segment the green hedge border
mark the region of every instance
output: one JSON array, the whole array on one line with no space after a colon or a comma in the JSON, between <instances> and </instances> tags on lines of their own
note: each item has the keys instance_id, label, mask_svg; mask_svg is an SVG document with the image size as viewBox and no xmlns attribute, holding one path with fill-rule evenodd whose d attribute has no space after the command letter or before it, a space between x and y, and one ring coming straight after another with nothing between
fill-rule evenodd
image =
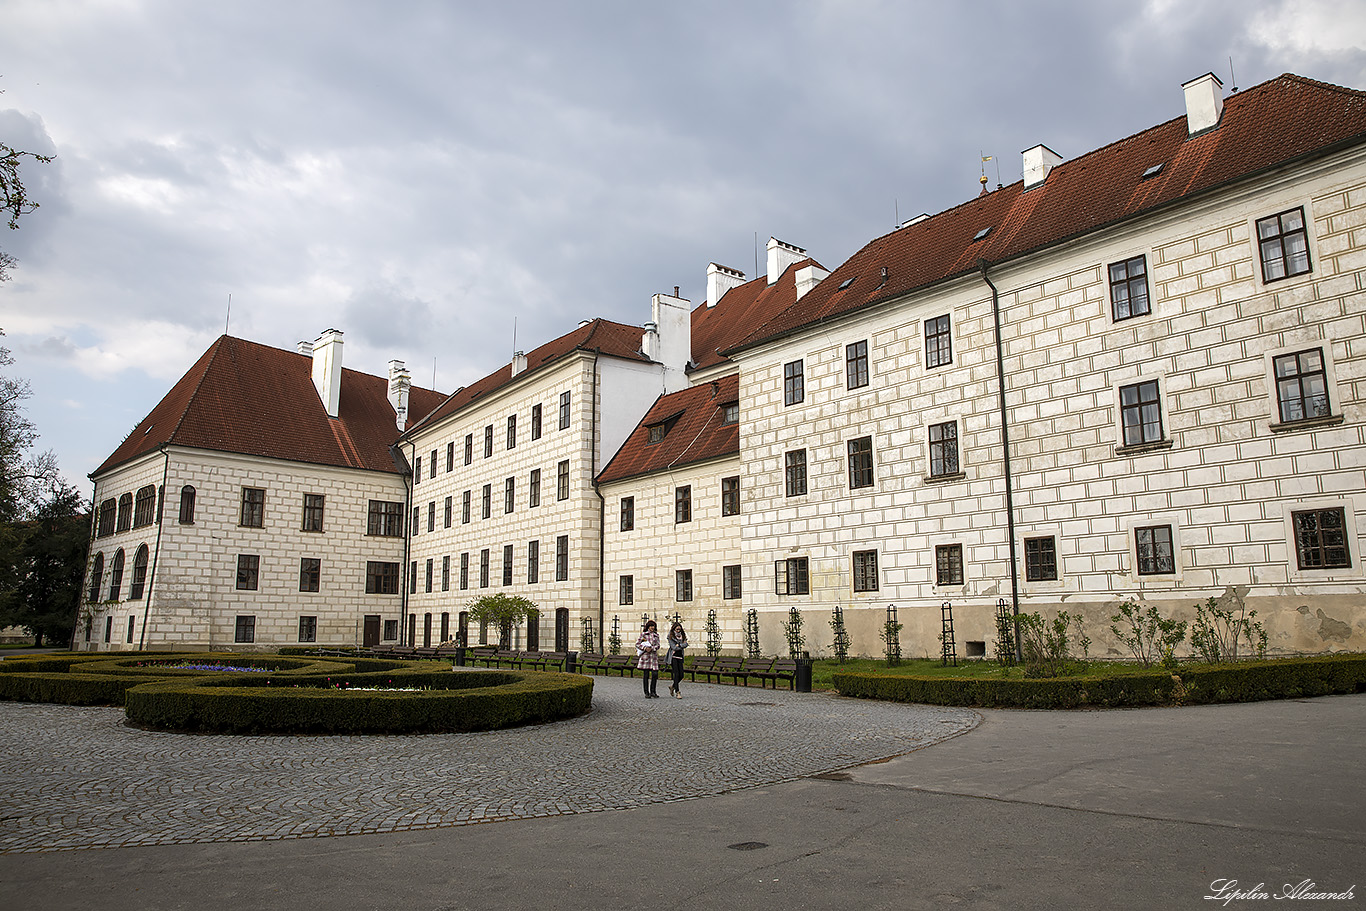
<instances>
[{"instance_id":1,"label":"green hedge border","mask_svg":"<svg viewBox=\"0 0 1366 911\"><path fill-rule=\"evenodd\" d=\"M841 696L911 703L998 708L1062 709L1188 705L1254 701L1366 692L1366 655L1353 654L1218 665L1184 665L1174 673L1158 670L1100 676L1034 679L958 678L835 673L831 681Z\"/></svg>"}]
</instances>

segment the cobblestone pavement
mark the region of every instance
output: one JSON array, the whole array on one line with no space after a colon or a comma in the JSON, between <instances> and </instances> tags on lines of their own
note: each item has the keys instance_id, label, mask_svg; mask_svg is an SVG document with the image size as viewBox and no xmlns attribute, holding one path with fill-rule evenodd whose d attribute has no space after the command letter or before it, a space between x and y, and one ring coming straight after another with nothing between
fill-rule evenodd
<instances>
[{"instance_id":1,"label":"cobblestone pavement","mask_svg":"<svg viewBox=\"0 0 1366 911\"><path fill-rule=\"evenodd\" d=\"M275 840L438 828L493 821L592 812L712 795L824 773L908 752L972 729L981 719L974 711L860 701L828 695L684 683L685 699L643 700L640 680L596 678L592 713L581 718L543 726L476 734L356 737L259 737L167 734L128 727L122 709L0 703L0 854L142 845Z\"/></svg>"}]
</instances>

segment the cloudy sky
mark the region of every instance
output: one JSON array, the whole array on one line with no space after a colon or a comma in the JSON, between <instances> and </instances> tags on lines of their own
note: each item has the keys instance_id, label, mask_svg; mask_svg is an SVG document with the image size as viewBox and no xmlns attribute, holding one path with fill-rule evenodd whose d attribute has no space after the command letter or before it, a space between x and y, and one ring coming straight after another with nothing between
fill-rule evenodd
<instances>
[{"instance_id":1,"label":"cloudy sky","mask_svg":"<svg viewBox=\"0 0 1366 911\"><path fill-rule=\"evenodd\" d=\"M1020 179L1020 151L1041 141L1067 159L1184 113L1181 83L1211 70L1243 89L1287 71L1366 89L1366 5L1354 0L928 2L861 0L794 2L500 2L316 0L3 0L0 12L0 143L58 157L23 173L39 208L0 242L20 263L0 290L0 327L17 363L7 370L32 381L29 415L69 479L88 492L86 476L222 332L288 349L332 326L345 332L347 366L383 374L388 358L406 359L417 383L448 392L497 368L517 345L528 350L593 316L644 323L651 294L677 286L700 303L709 260L754 274L755 244L777 235L832 268L901 218L939 211L976 195L983 153L992 184Z\"/></svg>"}]
</instances>

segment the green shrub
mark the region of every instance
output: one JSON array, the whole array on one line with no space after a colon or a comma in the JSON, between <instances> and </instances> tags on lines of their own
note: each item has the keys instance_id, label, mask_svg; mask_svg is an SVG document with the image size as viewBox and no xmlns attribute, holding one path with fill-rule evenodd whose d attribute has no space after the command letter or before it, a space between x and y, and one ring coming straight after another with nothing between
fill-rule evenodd
<instances>
[{"instance_id":1,"label":"green shrub","mask_svg":"<svg viewBox=\"0 0 1366 911\"><path fill-rule=\"evenodd\" d=\"M92 675L72 673L34 672L14 674L6 673L0 674L0 700L84 706L102 705L123 706L128 689L150 682L145 678L126 676Z\"/></svg>"}]
</instances>

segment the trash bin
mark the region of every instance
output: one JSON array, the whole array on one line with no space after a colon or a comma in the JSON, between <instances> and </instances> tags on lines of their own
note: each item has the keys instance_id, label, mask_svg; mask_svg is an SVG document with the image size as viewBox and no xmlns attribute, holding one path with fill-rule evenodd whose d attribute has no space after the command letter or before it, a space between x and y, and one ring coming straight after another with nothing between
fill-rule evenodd
<instances>
[{"instance_id":1,"label":"trash bin","mask_svg":"<svg viewBox=\"0 0 1366 911\"><path fill-rule=\"evenodd\" d=\"M466 649L462 646L457 646L454 651L454 666L462 667L466 666Z\"/></svg>"},{"instance_id":2,"label":"trash bin","mask_svg":"<svg viewBox=\"0 0 1366 911\"><path fill-rule=\"evenodd\" d=\"M568 673L577 673L577 661L578 653L570 650L566 655L564 666L564 671Z\"/></svg>"},{"instance_id":3,"label":"trash bin","mask_svg":"<svg viewBox=\"0 0 1366 911\"><path fill-rule=\"evenodd\" d=\"M809 652L803 652L795 661L795 672L794 679L796 692L807 693L812 692L812 675L813 661L810 657Z\"/></svg>"}]
</instances>

